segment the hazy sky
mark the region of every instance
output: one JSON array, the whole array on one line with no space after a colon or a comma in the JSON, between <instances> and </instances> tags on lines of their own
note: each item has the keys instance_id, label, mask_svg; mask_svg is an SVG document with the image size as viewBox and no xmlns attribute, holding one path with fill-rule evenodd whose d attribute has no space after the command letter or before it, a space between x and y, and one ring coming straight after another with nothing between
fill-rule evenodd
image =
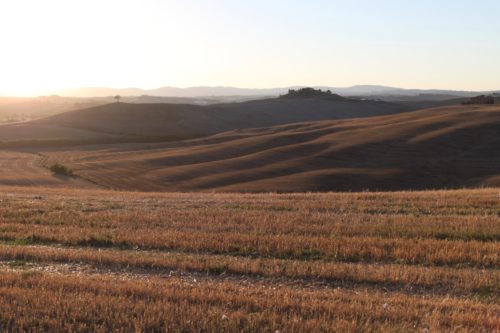
<instances>
[{"instance_id":1,"label":"hazy sky","mask_svg":"<svg viewBox=\"0 0 500 333\"><path fill-rule=\"evenodd\" d=\"M411 1L393 0L172 0L0 0L0 95L40 94L56 89L86 86L97 86L153 88L167 85L180 87L206 85L214 86L265 87L308 85L348 86L356 84L379 84L411 88L500 89L500 0L419 0Z\"/></svg>"}]
</instances>

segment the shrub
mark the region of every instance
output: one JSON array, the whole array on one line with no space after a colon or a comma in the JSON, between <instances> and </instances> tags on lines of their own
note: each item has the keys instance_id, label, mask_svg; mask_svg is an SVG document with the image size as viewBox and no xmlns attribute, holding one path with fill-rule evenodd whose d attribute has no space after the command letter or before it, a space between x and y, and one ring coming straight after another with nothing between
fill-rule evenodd
<instances>
[{"instance_id":1,"label":"shrub","mask_svg":"<svg viewBox=\"0 0 500 333\"><path fill-rule=\"evenodd\" d=\"M51 166L50 169L53 173L60 175L71 176L73 176L73 172L72 169L71 169L66 166L56 163Z\"/></svg>"}]
</instances>

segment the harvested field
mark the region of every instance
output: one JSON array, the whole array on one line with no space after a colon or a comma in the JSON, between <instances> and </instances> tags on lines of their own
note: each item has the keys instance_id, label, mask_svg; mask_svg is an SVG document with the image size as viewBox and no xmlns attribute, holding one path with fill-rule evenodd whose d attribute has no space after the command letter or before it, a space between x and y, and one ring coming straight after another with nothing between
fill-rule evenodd
<instances>
[{"instance_id":1,"label":"harvested field","mask_svg":"<svg viewBox=\"0 0 500 333\"><path fill-rule=\"evenodd\" d=\"M273 194L153 193L1 187L0 192L0 324L2 328L29 330L108 331L256 332L407 331L500 332L500 193L498 189L414 192L374 193Z\"/></svg>"},{"instance_id":2,"label":"harvested field","mask_svg":"<svg viewBox=\"0 0 500 333\"><path fill-rule=\"evenodd\" d=\"M77 177L64 177L53 174L48 168L43 166L41 162L42 158L39 154L19 151L0 150L0 186L33 186L46 187L85 188L95 188L96 186L89 182Z\"/></svg>"}]
</instances>

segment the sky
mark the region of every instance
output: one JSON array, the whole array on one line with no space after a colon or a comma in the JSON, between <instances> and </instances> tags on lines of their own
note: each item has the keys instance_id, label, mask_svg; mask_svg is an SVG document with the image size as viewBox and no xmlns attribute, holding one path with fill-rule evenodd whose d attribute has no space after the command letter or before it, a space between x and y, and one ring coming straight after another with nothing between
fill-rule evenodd
<instances>
[{"instance_id":1,"label":"sky","mask_svg":"<svg viewBox=\"0 0 500 333\"><path fill-rule=\"evenodd\" d=\"M385 0L122 0L0 0L0 95L39 95L63 89L96 86L119 88L135 87L149 89L165 86L187 87L192 86L233 86L245 88L264 88L294 86L327 86L342 87L360 84L374 84L407 88L431 88L465 90L500 90L500 0L421 0L417 1Z\"/></svg>"}]
</instances>

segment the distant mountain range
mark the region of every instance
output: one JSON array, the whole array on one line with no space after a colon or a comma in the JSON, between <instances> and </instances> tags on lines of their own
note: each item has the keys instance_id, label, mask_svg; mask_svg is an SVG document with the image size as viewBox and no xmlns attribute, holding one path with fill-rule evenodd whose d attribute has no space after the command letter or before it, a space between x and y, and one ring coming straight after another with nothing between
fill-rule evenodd
<instances>
[{"instance_id":1,"label":"distant mountain range","mask_svg":"<svg viewBox=\"0 0 500 333\"><path fill-rule=\"evenodd\" d=\"M130 88L118 89L106 87L89 87L53 92L57 95L72 97L104 97L117 95L126 96L140 96L145 95L167 97L209 97L232 96L266 96L271 97L280 95L285 93L290 89L296 89L303 86L296 86L279 88L253 89L230 87L209 87L201 86L199 87L178 88L176 87L164 87L148 90L136 88ZM431 95L441 95L461 97L470 97L485 94L500 93L500 90L496 91L462 91L430 89L407 89L374 85L357 85L350 87L342 87L314 86L313 88L328 90L344 96L408 96Z\"/></svg>"}]
</instances>

